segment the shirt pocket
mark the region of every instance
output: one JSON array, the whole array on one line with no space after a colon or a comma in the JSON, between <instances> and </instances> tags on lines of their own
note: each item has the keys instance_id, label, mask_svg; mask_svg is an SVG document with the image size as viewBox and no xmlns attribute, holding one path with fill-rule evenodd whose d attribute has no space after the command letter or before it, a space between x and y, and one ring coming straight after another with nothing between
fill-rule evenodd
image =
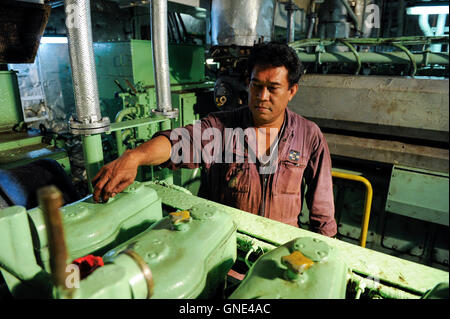
<instances>
[{"instance_id":1,"label":"shirt pocket","mask_svg":"<svg viewBox=\"0 0 450 319\"><path fill-rule=\"evenodd\" d=\"M226 173L225 178L227 189L231 192L245 193L249 192L250 177L249 176L249 168L247 163L231 163Z\"/></svg>"},{"instance_id":2,"label":"shirt pocket","mask_svg":"<svg viewBox=\"0 0 450 319\"><path fill-rule=\"evenodd\" d=\"M283 161L281 161L277 178L276 189L276 194L300 194L302 182L303 173L305 169L306 165L306 161L302 160L296 163L286 160Z\"/></svg>"}]
</instances>

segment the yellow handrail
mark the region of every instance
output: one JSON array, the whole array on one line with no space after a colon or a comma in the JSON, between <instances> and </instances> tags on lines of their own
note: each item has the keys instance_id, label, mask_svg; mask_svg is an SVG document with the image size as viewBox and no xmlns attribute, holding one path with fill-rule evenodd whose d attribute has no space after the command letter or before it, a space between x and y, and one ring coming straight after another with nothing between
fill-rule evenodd
<instances>
[{"instance_id":1,"label":"yellow handrail","mask_svg":"<svg viewBox=\"0 0 450 319\"><path fill-rule=\"evenodd\" d=\"M364 184L366 188L366 192L363 219L361 228L360 242L360 246L365 247L366 245L367 236L370 217L371 208L373 193L372 185L367 179L361 176L357 175L332 171L332 176L338 178L356 181L360 182Z\"/></svg>"}]
</instances>

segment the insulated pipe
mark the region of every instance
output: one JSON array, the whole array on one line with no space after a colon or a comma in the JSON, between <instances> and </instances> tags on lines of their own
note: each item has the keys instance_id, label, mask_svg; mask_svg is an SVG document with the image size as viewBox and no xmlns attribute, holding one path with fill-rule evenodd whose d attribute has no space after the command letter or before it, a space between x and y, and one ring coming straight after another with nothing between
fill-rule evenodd
<instances>
[{"instance_id":1,"label":"insulated pipe","mask_svg":"<svg viewBox=\"0 0 450 319\"><path fill-rule=\"evenodd\" d=\"M420 28L426 37L427 36L432 36L434 35L429 24L428 17L429 19L429 15L427 14L423 14L419 16L419 24Z\"/></svg>"},{"instance_id":2,"label":"insulated pipe","mask_svg":"<svg viewBox=\"0 0 450 319\"><path fill-rule=\"evenodd\" d=\"M311 6L310 13L308 17L309 19L309 23L308 27L307 36L308 39L312 38L313 33L316 21L317 15L317 14L315 11L315 1L312 1Z\"/></svg>"},{"instance_id":3,"label":"insulated pipe","mask_svg":"<svg viewBox=\"0 0 450 319\"><path fill-rule=\"evenodd\" d=\"M76 108L76 118L71 118L70 123L70 129L73 134L82 134L82 140L84 157L89 189L93 190L91 183L94 176L103 165L103 149L101 137L99 134L110 130L110 122L108 117L102 118L100 108L94 55L92 41L92 34L90 8L90 0L65 0L64 4L66 19L66 27L69 47L69 51Z\"/></svg>"},{"instance_id":4,"label":"insulated pipe","mask_svg":"<svg viewBox=\"0 0 450 319\"><path fill-rule=\"evenodd\" d=\"M295 11L293 10L289 10L288 13L288 36L287 40L288 42L292 42L294 41L295 27Z\"/></svg>"},{"instance_id":5,"label":"insulated pipe","mask_svg":"<svg viewBox=\"0 0 450 319\"><path fill-rule=\"evenodd\" d=\"M285 8L287 12L287 42L289 43L294 41L295 29L295 13L296 7L294 3L293 4L291 0L289 2L285 4Z\"/></svg>"},{"instance_id":6,"label":"insulated pipe","mask_svg":"<svg viewBox=\"0 0 450 319\"><path fill-rule=\"evenodd\" d=\"M76 118L70 120L70 127L73 134L78 134L87 135L104 132L109 130L109 121L108 117L102 118L100 110L96 71L92 40L90 5L90 0L65 0L66 27L67 31L74 92L76 108Z\"/></svg>"},{"instance_id":7,"label":"insulated pipe","mask_svg":"<svg viewBox=\"0 0 450 319\"><path fill-rule=\"evenodd\" d=\"M423 14L419 16L419 25L421 29L425 36L436 36L443 35L444 33L445 24L446 18L446 14L442 14L438 16L438 19L436 28L436 32L434 33L429 23L429 15L427 14ZM434 52L440 52L441 50L442 45L440 44L435 44L431 45L431 51Z\"/></svg>"},{"instance_id":8,"label":"insulated pipe","mask_svg":"<svg viewBox=\"0 0 450 319\"><path fill-rule=\"evenodd\" d=\"M152 0L150 4L151 20L152 45L153 63L157 106L156 113L172 118L176 118L179 114L177 109L172 110L170 81L167 32L168 32L168 25L167 4L167 0Z\"/></svg>"},{"instance_id":9,"label":"insulated pipe","mask_svg":"<svg viewBox=\"0 0 450 319\"><path fill-rule=\"evenodd\" d=\"M448 14L439 14L438 17L436 28L435 36L440 36L444 35L445 26L447 15ZM434 52L441 52L442 46L441 44L431 45L431 51Z\"/></svg>"}]
</instances>

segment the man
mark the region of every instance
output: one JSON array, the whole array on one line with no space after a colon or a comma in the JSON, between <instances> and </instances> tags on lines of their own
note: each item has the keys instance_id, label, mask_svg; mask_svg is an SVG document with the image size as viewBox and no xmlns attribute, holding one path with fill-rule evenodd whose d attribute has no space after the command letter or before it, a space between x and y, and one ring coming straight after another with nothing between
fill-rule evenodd
<instances>
[{"instance_id":1,"label":"man","mask_svg":"<svg viewBox=\"0 0 450 319\"><path fill-rule=\"evenodd\" d=\"M327 236L335 236L337 229L334 217L334 208L330 156L327 144L318 126L287 109L287 105L298 91L298 84L303 68L296 53L287 45L275 43L255 44L248 61L249 83L249 106L241 107L231 111L213 113L202 119L200 123L169 131L159 132L149 141L132 150L127 150L121 157L102 168L93 180L95 184L94 199L106 201L134 181L139 165L163 165L174 169L182 167L189 168L204 166L205 172L199 192L199 196L298 227L298 217L303 203L304 181L307 187L305 197L310 213L310 229Z\"/></svg>"}]
</instances>

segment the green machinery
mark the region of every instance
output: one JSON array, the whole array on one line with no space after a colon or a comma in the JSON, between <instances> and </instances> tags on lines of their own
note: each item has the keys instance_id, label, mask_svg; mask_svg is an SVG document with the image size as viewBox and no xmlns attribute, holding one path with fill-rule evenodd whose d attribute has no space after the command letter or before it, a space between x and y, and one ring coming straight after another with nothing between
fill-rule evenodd
<instances>
[{"instance_id":1,"label":"green machinery","mask_svg":"<svg viewBox=\"0 0 450 319\"><path fill-rule=\"evenodd\" d=\"M328 143L332 157L334 190L339 239L353 243L360 243L365 231L365 247L448 271L449 193L449 164L448 145L449 141L448 100L448 52L431 52L430 47L435 43L448 43L448 36L437 37L409 37L376 39L366 38L338 39L306 39L290 43L309 70L319 69L323 72L305 74L300 82L301 91L292 101L290 106L292 110L313 121L320 126ZM301 226L308 229L308 213L305 208L300 218ZM334 52L328 48L337 46L347 47L349 52ZM386 51L378 52L376 46L383 46ZM356 52L356 45L366 49ZM402 73L410 76L397 76ZM365 230L363 219L367 222Z\"/></svg>"},{"instance_id":2,"label":"green machinery","mask_svg":"<svg viewBox=\"0 0 450 319\"><path fill-rule=\"evenodd\" d=\"M50 158L56 160L64 169L69 175L71 171L70 164L67 152L62 149L56 142L55 138L44 138L44 136L39 130L28 130L27 125L24 119L18 85L17 74L13 71L0 71L0 107L2 115L0 121L0 169L7 169L21 166L36 160L43 158Z\"/></svg>"},{"instance_id":3,"label":"green machinery","mask_svg":"<svg viewBox=\"0 0 450 319\"><path fill-rule=\"evenodd\" d=\"M155 168L147 168L140 170L137 182L105 204L94 204L90 195L81 201L61 207L62 224L67 254L62 263L67 268L74 259L91 254L104 257L105 266L98 268L85 278L79 280L69 272L64 277L73 289L67 290L55 284L58 271L51 267L53 257L48 238L48 224L45 220L46 209L42 207L29 210L15 206L0 211L1 243L0 269L10 292L14 297L96 298L254 298L274 297L289 298L420 298L439 288L449 280L448 272L334 239L257 216L194 196L196 189L196 171L172 172ZM119 156L126 148L134 147L148 139L157 131L189 124L200 117L195 107L199 94L210 91L212 83L206 81L202 72L191 76L189 67L178 79L172 74L172 99L174 106L180 110L178 119L169 119L154 115L152 111L155 101L151 67L150 42L134 40L129 42L114 44L96 44L97 59L100 97L106 97L112 83L119 83L121 91L112 103L120 102L115 119L105 134L84 137L86 166L90 176L96 172L103 160L97 149L99 140L113 140ZM404 203L414 204L407 195L419 192L426 196L431 189L403 191L394 185L414 173L397 165L393 174L387 205L396 211L411 211ZM127 61L118 74L111 74L108 61ZM229 269L248 274L242 282L235 281L227 275ZM189 50L172 48L172 57L180 52L195 55L202 50L194 46ZM362 216L358 213L354 237L360 237ZM364 195L364 189L357 188L358 192L340 192L352 197ZM335 173L358 175L356 171L338 170L334 168L334 176L342 176ZM445 223L445 207L442 207L437 219ZM366 239L369 245L374 241L369 227ZM418 216L429 217L430 211L418 210ZM354 211L363 209L358 197ZM108 55L102 50L110 50L117 53ZM417 197L416 203L427 204ZM108 109L105 98L102 107ZM162 182L142 182L158 179ZM309 97L307 85L304 94ZM442 175L444 188L446 175ZM414 187L421 187L422 183L416 183Z\"/></svg>"},{"instance_id":4,"label":"green machinery","mask_svg":"<svg viewBox=\"0 0 450 319\"><path fill-rule=\"evenodd\" d=\"M91 196L58 209L41 199L41 206L27 211L21 206L13 206L0 211L0 228L1 232L0 269L10 292L16 298L179 298L350 298L421 298L439 284L449 282L448 272L421 265L254 215L191 195L184 189L153 182L136 182L105 204L93 204ZM81 279L77 275L72 260L90 254L102 256L105 264ZM230 269L248 274L242 282L234 283L224 278ZM54 207L60 220L58 235L64 233L63 240L55 241L52 232L58 223L49 219ZM56 285L62 266L63 272L63 285ZM67 254L61 256L60 252L66 250ZM50 201L56 202L57 196Z\"/></svg>"},{"instance_id":5,"label":"green machinery","mask_svg":"<svg viewBox=\"0 0 450 319\"><path fill-rule=\"evenodd\" d=\"M57 191L53 189L41 194L41 206L27 211L24 207L12 206L0 211L0 270L12 297L95 298L300 298L413 298L430 297L436 292L448 293L449 272L351 244L351 239L372 247L381 240L384 247L389 246L391 222L387 223L382 231L372 231L369 217L388 220L406 216L432 223L437 236L426 238L427 246L407 247L408 253L421 252L429 261L430 249L440 249L436 243L443 242L448 245L448 238L438 238L444 232L436 231L437 224L448 228L448 197L442 199L443 189L448 189L448 155L442 155L442 143L448 143L448 123L437 120L446 111L441 106L448 91L439 90L440 84L415 80L410 93L422 96L418 101L436 100L437 110L420 107L427 103L407 105L416 112L426 112L419 124L407 116L399 97L390 98L388 93L408 87L398 79L370 79L367 84L361 76L323 80L319 95L313 74L303 85L302 103L293 102L292 109L317 121L321 127L394 136L424 138L439 147L419 148L410 154L411 145L403 144L404 151L395 151L398 144L390 143L391 149L378 140L384 147L373 157L379 164L365 166L356 160L368 160L351 152L356 149L363 156L374 156L369 151L373 139L358 140L361 136L336 136L336 131L328 131L326 136L336 164L333 175L337 179L346 176L368 177L374 186L372 217L368 214L372 199L372 188L367 188L366 203L362 205L364 189L335 184L336 197L343 207L337 207L340 237L350 242L329 238L193 196L198 186L198 171L181 170L173 173L155 168L140 169L137 182L105 204L94 204L91 196L63 207ZM102 115L111 118L112 124L105 133L82 136L88 179L92 178L104 161L102 149L106 142L113 146L108 156L114 157L152 137L155 132L192 123L208 110L197 110L202 95L211 93L213 85L204 75L204 47L192 45L169 45L173 106L179 110L178 117L171 119L155 115L155 98L150 41L132 40L127 42L94 44ZM431 54L425 51L415 56L399 42L394 45L403 52L383 55L355 53L357 42L348 39L340 42L351 51L344 54L327 54L323 48L333 42L293 43L296 50L312 44L316 52L299 51L304 61L317 64L341 62L355 64L356 74L368 63L390 62L412 66L406 70L414 76L423 63L448 64L448 54ZM23 121L13 72L2 71L0 81L3 117L0 126L8 129ZM72 261L90 254L103 257L105 264L81 279ZM1 143L0 150L9 156L23 146L39 144L42 137L23 135ZM357 119L362 101L372 103L368 108L372 113L370 124ZM227 275L230 269L247 275L241 283ZM332 108L322 101L321 96L334 96ZM381 161L382 156L388 157L399 153L411 155ZM377 178L385 178L387 172L389 184L377 183ZM362 46L386 44L368 40ZM308 110L321 110L325 112L307 114ZM307 219L304 214L301 221L307 229ZM363 97L364 90L374 93ZM33 159L28 152L22 158ZM340 103L341 96L350 103ZM347 157L341 164L338 156ZM396 237L394 246L402 242ZM18 157L8 162L18 163ZM163 182L144 182L157 179ZM363 219L363 232L359 226ZM372 176L366 172L377 171ZM349 85L356 82L362 86Z\"/></svg>"},{"instance_id":6,"label":"green machinery","mask_svg":"<svg viewBox=\"0 0 450 319\"><path fill-rule=\"evenodd\" d=\"M172 119L157 116L152 112L155 108L156 101L151 52L151 41L139 40L132 40L127 42L109 43L95 43L94 47L99 85L99 95L102 107L102 113L113 119L110 130L107 134L113 133L114 138L108 137L112 144L116 146L117 152L112 153L119 157L128 148L133 148L152 137L157 131L192 124L199 119L201 113L211 111L199 109L199 100L211 94L214 83L208 80L205 75L205 55L203 46L189 44L181 45L169 45L170 77L173 107L179 110L178 118ZM200 174L198 170L189 170L183 169L173 173L166 169L160 170L153 168L142 168L138 174L138 180L143 181L155 179L165 180L187 188L194 193L198 192ZM118 98L111 99L118 90Z\"/></svg>"}]
</instances>

